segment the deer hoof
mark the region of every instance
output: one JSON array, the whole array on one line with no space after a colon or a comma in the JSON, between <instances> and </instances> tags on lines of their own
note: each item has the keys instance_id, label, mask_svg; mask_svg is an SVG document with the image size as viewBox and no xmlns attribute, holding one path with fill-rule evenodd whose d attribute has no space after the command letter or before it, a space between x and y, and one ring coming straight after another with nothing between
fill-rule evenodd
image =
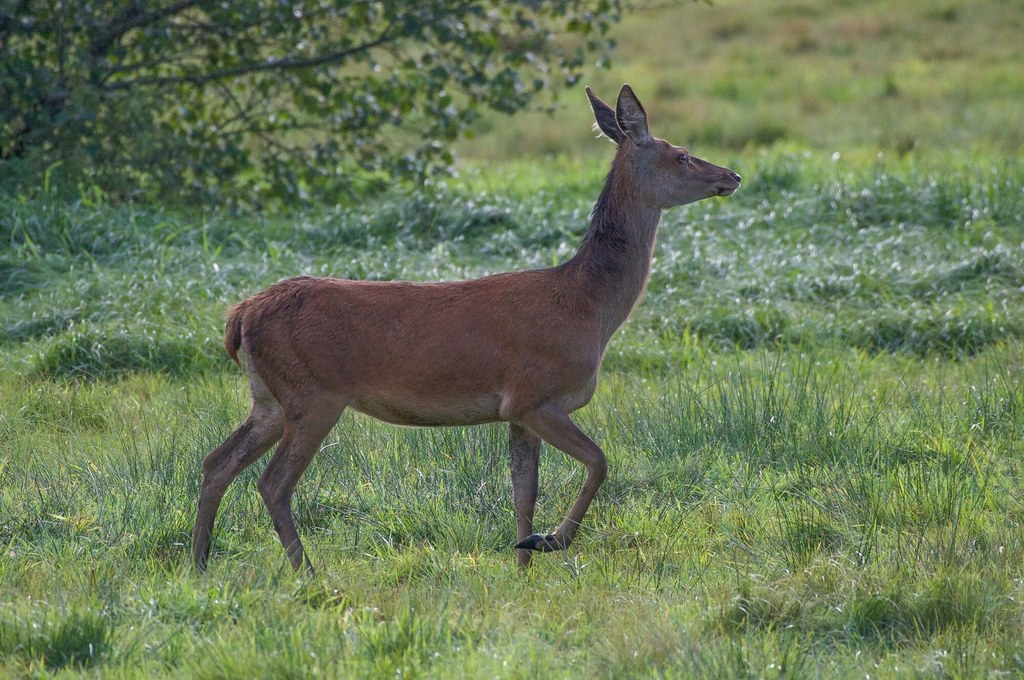
<instances>
[{"instance_id":1,"label":"deer hoof","mask_svg":"<svg viewBox=\"0 0 1024 680\"><path fill-rule=\"evenodd\" d=\"M515 549L521 549L532 550L540 552L549 552L563 549L563 546L558 542L553 534L533 534L515 545Z\"/></svg>"}]
</instances>

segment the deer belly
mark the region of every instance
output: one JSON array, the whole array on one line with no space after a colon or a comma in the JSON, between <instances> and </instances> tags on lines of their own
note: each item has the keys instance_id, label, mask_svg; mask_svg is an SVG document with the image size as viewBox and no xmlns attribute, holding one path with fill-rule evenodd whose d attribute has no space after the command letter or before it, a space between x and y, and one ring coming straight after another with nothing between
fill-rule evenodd
<instances>
[{"instance_id":1,"label":"deer belly","mask_svg":"<svg viewBox=\"0 0 1024 680\"><path fill-rule=\"evenodd\" d=\"M434 399L408 396L390 395L356 399L350 403L350 407L357 411L392 424L408 426L428 426L467 425L500 421L499 411L500 399L499 395L476 395L458 398L451 397Z\"/></svg>"}]
</instances>

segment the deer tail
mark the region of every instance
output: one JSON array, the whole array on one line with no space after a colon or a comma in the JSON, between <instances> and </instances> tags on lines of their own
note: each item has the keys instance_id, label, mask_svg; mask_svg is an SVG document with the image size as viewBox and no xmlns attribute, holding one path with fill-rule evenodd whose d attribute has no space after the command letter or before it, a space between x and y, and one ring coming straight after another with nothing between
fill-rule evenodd
<instances>
[{"instance_id":1,"label":"deer tail","mask_svg":"<svg viewBox=\"0 0 1024 680\"><path fill-rule=\"evenodd\" d=\"M227 313L227 320L224 335L224 346L227 353L235 363L241 365L238 356L238 351L241 345L242 335L242 330L243 304L241 303L230 307Z\"/></svg>"}]
</instances>

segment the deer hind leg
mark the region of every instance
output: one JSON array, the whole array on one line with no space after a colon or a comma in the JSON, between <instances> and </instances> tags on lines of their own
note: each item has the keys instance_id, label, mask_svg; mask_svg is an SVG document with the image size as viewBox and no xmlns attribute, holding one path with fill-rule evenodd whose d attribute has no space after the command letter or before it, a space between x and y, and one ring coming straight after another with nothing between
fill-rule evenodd
<instances>
[{"instance_id":1,"label":"deer hind leg","mask_svg":"<svg viewBox=\"0 0 1024 680\"><path fill-rule=\"evenodd\" d=\"M261 380L253 374L250 378L252 395L252 408L247 420L221 444L207 455L203 462L203 478L196 519L192 535L192 559L197 569L201 571L205 569L211 547L211 537L218 508L229 484L247 467L266 453L273 444L281 438L284 427L284 416L283 411Z\"/></svg>"},{"instance_id":2,"label":"deer hind leg","mask_svg":"<svg viewBox=\"0 0 1024 680\"><path fill-rule=\"evenodd\" d=\"M270 513L275 529L293 567L298 572L304 565L309 572L313 571L312 565L305 553L295 524L291 506L292 495L298 481L319 449L320 445L341 415L344 405L330 402L321 394L310 401L317 403L315 410L290 416L286 419L283 436L278 448L258 482L259 491Z\"/></svg>"},{"instance_id":3,"label":"deer hind leg","mask_svg":"<svg viewBox=\"0 0 1024 680\"><path fill-rule=\"evenodd\" d=\"M524 541L532 534L533 519L538 489L538 473L541 439L531 431L517 424L511 423L509 433L510 464L513 496L517 525L517 541ZM517 553L519 567L528 567L533 552L528 549L521 549Z\"/></svg>"},{"instance_id":4,"label":"deer hind leg","mask_svg":"<svg viewBox=\"0 0 1024 680\"><path fill-rule=\"evenodd\" d=\"M515 547L521 550L534 550L544 552L565 549L572 543L590 503L607 474L607 461L600 447L578 428L561 406L550 402L524 415L518 420L546 442L583 463L587 473L581 491L566 517L552 535L533 534L520 541Z\"/></svg>"}]
</instances>

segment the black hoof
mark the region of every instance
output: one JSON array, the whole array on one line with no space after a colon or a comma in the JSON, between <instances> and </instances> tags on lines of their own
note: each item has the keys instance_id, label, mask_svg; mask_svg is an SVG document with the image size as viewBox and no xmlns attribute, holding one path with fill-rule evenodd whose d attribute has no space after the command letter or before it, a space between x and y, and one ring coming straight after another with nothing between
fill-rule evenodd
<instances>
[{"instance_id":1,"label":"black hoof","mask_svg":"<svg viewBox=\"0 0 1024 680\"><path fill-rule=\"evenodd\" d=\"M521 549L532 550L540 552L549 552L563 549L557 542L553 534L533 534L515 545L515 549Z\"/></svg>"}]
</instances>

